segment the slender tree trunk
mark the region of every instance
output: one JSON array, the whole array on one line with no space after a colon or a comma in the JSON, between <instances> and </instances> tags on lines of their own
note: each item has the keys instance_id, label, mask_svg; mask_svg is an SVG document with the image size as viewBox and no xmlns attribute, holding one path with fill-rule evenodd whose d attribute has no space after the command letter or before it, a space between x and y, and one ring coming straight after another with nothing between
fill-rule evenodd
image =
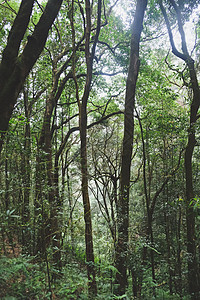
<instances>
[{"instance_id":1,"label":"slender tree trunk","mask_svg":"<svg viewBox=\"0 0 200 300\"><path fill-rule=\"evenodd\" d=\"M5 206L6 212L9 208L9 203L10 205L9 201L10 203L9 198L9 178L8 165L8 161L7 148L6 150L5 166Z\"/></svg>"},{"instance_id":2,"label":"slender tree trunk","mask_svg":"<svg viewBox=\"0 0 200 300\"><path fill-rule=\"evenodd\" d=\"M30 198L31 176L31 168L30 161L31 149L31 145L30 138L31 140L30 121L30 115L28 107L28 93L29 92L25 91L23 92L24 96L24 105L26 121L25 125L24 148L22 158L21 171L23 183L23 193L22 222L23 226L22 227L22 238L23 250L24 252L28 252L30 255L32 252L31 238L30 221Z\"/></svg>"},{"instance_id":3,"label":"slender tree trunk","mask_svg":"<svg viewBox=\"0 0 200 300\"><path fill-rule=\"evenodd\" d=\"M178 288L178 292L182 300L183 291L182 293L182 267L181 250L181 223L182 215L181 206L179 206L178 215L177 233L177 245L178 243L177 252L177 262L178 280L177 284Z\"/></svg>"},{"instance_id":4,"label":"slender tree trunk","mask_svg":"<svg viewBox=\"0 0 200 300\"><path fill-rule=\"evenodd\" d=\"M167 210L166 204L164 203L169 203L169 193L168 186L167 184L163 192L163 202L164 214L165 230L167 249L167 262L168 266L169 284L169 291L171 295L173 294L172 287L172 273L171 254L171 249L170 230L170 224L169 213ZM166 141L164 137L163 140L163 168L165 176L165 177L168 175L166 170L168 169L167 157L166 150Z\"/></svg>"},{"instance_id":5,"label":"slender tree trunk","mask_svg":"<svg viewBox=\"0 0 200 300\"><path fill-rule=\"evenodd\" d=\"M194 197L193 183L192 166L192 157L196 141L195 140L195 133L191 127L195 125L191 120L193 118L190 118L190 124L191 124L190 131L188 138L188 142L185 153L185 162L186 184L186 213L187 235L187 240L188 262L188 270L189 288L189 292L191 296L191 299L195 300L199 299L200 286L198 280L198 268L196 254L196 245L195 222L195 215L193 205L194 205L193 201ZM192 114L192 107L191 112ZM199 99L200 102L200 96Z\"/></svg>"},{"instance_id":6,"label":"slender tree trunk","mask_svg":"<svg viewBox=\"0 0 200 300\"><path fill-rule=\"evenodd\" d=\"M148 165L150 165L150 160L148 151L146 151L146 147L149 144L148 143L148 138L146 139L146 146L145 143L143 130L141 120L136 110L137 117L138 119L141 132L142 143L143 153L143 175L144 191L145 197L146 211L147 215L146 216L147 220L146 222L145 233L146 237L150 242L153 247L154 241L152 224L154 211L157 200L159 196L168 182L170 177L171 179L173 175L174 175L179 168L180 164L182 151L180 152L179 157L178 163L176 167L171 169L173 170L168 174L166 174L164 181L154 194L154 197L151 197L151 190L152 172L149 167L149 172L148 185L147 187L146 165L146 161L148 161ZM141 290L143 277L143 270L147 262L147 247L145 246L143 247L142 262L142 268L140 273L138 277L138 296L142 295L141 294ZM154 256L154 252L151 248L150 250L150 254L152 271L152 278L154 282L155 280L155 269ZM153 289L155 296L155 288L154 291ZM147 128L147 132L148 134L148 130Z\"/></svg>"},{"instance_id":7,"label":"slender tree trunk","mask_svg":"<svg viewBox=\"0 0 200 300\"><path fill-rule=\"evenodd\" d=\"M180 8L174 0L169 0L169 2L172 6L175 12L178 23L178 27L181 38L182 46L182 52L178 51L175 45L171 28L167 14L165 9L161 0L160 1L160 7L164 17L167 26L168 32L173 54L183 60L186 64L188 68L191 84L191 88L193 93L193 97L192 102L190 108L190 126L188 132L188 140L185 153L185 165L186 187L186 213L187 235L188 266L188 274L189 292L192 300L197 300L200 296L200 287L198 271L198 266L196 256L196 246L195 223L194 204L193 200L195 196L194 192L193 183L192 164L192 160L195 144L196 146L195 131L195 125L198 118L198 112L200 104L200 91L198 83L196 71L194 66L194 62L192 58L188 53L184 30L183 27L181 12Z\"/></svg>"},{"instance_id":8,"label":"slender tree trunk","mask_svg":"<svg viewBox=\"0 0 200 300\"><path fill-rule=\"evenodd\" d=\"M70 229L71 237L71 241L72 253L74 250L74 245L75 237L74 232L73 215L73 206L72 195L69 172L69 168L67 166L66 174L67 172L67 189L68 193L69 209L69 217Z\"/></svg>"},{"instance_id":9,"label":"slender tree trunk","mask_svg":"<svg viewBox=\"0 0 200 300\"><path fill-rule=\"evenodd\" d=\"M36 173L35 177L36 179L35 186L35 190L34 213L34 255L38 255L42 257L44 260L45 256L45 252L50 243L50 231L48 210L46 193L44 189L44 186L46 186L46 174L44 156L39 140L37 144L36 165Z\"/></svg>"},{"instance_id":10,"label":"slender tree trunk","mask_svg":"<svg viewBox=\"0 0 200 300\"><path fill-rule=\"evenodd\" d=\"M91 213L89 196L88 191L88 183L87 152L86 137L87 121L87 117L86 106L82 105L81 113L80 128L81 150L81 163L82 185L82 192L84 209L85 231L86 256L87 264L87 269L89 284L89 295L94 297L97 293L96 279L95 271L94 258L93 243L92 226Z\"/></svg>"},{"instance_id":11,"label":"slender tree trunk","mask_svg":"<svg viewBox=\"0 0 200 300\"><path fill-rule=\"evenodd\" d=\"M195 225L194 198L193 178L192 169L192 159L194 148L196 144L195 131L195 125L200 104L200 91L197 78L196 73L194 66L194 62L189 56L187 60L187 64L190 74L191 84L193 92L193 99L190 110L190 125L188 137L188 142L186 147L185 156L185 164L186 186L186 213L187 235L187 240L188 262L189 291L192 299L197 300L200 296L200 285L198 272L198 268L196 254L196 242Z\"/></svg>"},{"instance_id":12,"label":"slender tree trunk","mask_svg":"<svg viewBox=\"0 0 200 300\"><path fill-rule=\"evenodd\" d=\"M167 247L167 262L168 266L169 282L169 289L171 296L173 292L172 289L172 273L171 256L171 249L170 236L169 219L168 212L166 210L165 203L163 203L164 210L164 214L165 228L166 241ZM163 202L166 200L164 198L164 200ZM168 200L167 198L167 202L168 204Z\"/></svg>"},{"instance_id":13,"label":"slender tree trunk","mask_svg":"<svg viewBox=\"0 0 200 300\"><path fill-rule=\"evenodd\" d=\"M82 186L82 193L84 210L85 230L86 257L87 265L88 283L88 287L89 297L94 298L97 293L96 274L94 262L93 240L92 229L92 225L90 203L89 195L88 190L88 178L87 155L87 104L89 96L91 85L92 79L93 61L95 53L96 46L98 39L100 31L101 25L101 11L102 1L98 0L98 11L96 32L94 38L91 51L90 50L91 21L91 5L89 0L85 0L86 21L85 34L85 52L86 64L87 68L86 81L83 95L81 101L79 100L78 91L78 87L76 83L76 87L77 101L79 105L79 127L80 131L81 151L81 164ZM74 71L73 69L75 84L77 81L75 75L75 64L73 65Z\"/></svg>"},{"instance_id":14,"label":"slender tree trunk","mask_svg":"<svg viewBox=\"0 0 200 300\"><path fill-rule=\"evenodd\" d=\"M54 106L55 106L54 91L53 90L46 102L46 108L44 117L43 126L41 134L39 143L42 150L44 150L45 155L44 162L46 167L45 169L48 187L48 200L50 208L50 217L48 220L49 234L50 234L49 238L52 244L53 248L53 258L55 266L61 269L61 259L60 240L61 236L59 226L58 213L60 206L59 192L58 183L58 172L57 167L54 173L53 168L52 153L51 130L51 118Z\"/></svg>"},{"instance_id":15,"label":"slender tree trunk","mask_svg":"<svg viewBox=\"0 0 200 300\"><path fill-rule=\"evenodd\" d=\"M116 283L118 286L116 293L119 295L124 295L127 285L127 266L128 244L129 213L129 200L130 178L131 161L133 145L134 121L133 116L134 112L135 100L135 93L136 85L139 69L139 46L142 29L144 15L146 8L147 4L147 0L138 0L137 2L135 15L132 27L131 48L130 58L130 62L126 86L125 108L124 117L124 131L122 155L121 169L120 184L120 193L119 197L117 214L118 222L118 236L116 248L116 256L115 261L116 267L118 271L116 275Z\"/></svg>"}]
</instances>

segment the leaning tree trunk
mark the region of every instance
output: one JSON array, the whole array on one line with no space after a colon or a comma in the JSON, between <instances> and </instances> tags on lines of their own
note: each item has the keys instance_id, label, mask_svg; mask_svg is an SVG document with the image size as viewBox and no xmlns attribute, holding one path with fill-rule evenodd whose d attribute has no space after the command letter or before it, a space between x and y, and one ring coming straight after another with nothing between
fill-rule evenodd
<instances>
[{"instance_id":1,"label":"leaning tree trunk","mask_svg":"<svg viewBox=\"0 0 200 300\"><path fill-rule=\"evenodd\" d=\"M116 256L115 261L116 267L118 271L116 275L116 283L118 286L116 292L119 295L124 295L127 284L127 265L128 243L129 214L129 200L130 178L131 159L132 155L133 144L134 122L133 113L134 115L135 97L135 93L136 85L139 69L139 46L142 29L144 15L146 8L147 4L147 0L138 0L137 2L135 15L134 20L132 27L131 48L130 58L130 62L127 81L126 86L125 109L124 116L124 131L122 155L121 169L120 182L120 194L118 204L117 216L118 220L118 237L116 247Z\"/></svg>"},{"instance_id":2,"label":"leaning tree trunk","mask_svg":"<svg viewBox=\"0 0 200 300\"><path fill-rule=\"evenodd\" d=\"M27 77L35 63L39 57L45 45L49 31L60 9L63 0L50 0L48 1L44 11L31 36L27 36L27 43L22 53L20 55L19 51L22 41L27 29L35 0L22 0L19 10L9 34L7 44L3 52L0 67L0 140L0 151L1 153L4 136L8 129L8 125L17 99Z\"/></svg>"},{"instance_id":3,"label":"leaning tree trunk","mask_svg":"<svg viewBox=\"0 0 200 300\"><path fill-rule=\"evenodd\" d=\"M182 18L180 8L175 2L174 0L169 0L169 2L175 10L176 16L178 23L179 32L181 37L182 47L182 52L179 52L175 46L172 32L168 17L165 9L161 0L159 1L160 7L164 17L167 26L168 32L173 54L174 54L185 62L187 66L189 72L190 80L190 87L193 93L193 97L192 102L190 108L190 124L188 132L188 139L185 154L185 165L186 187L186 213L187 235L188 266L188 276L189 292L192 300L196 300L199 299L200 287L199 283L198 266L196 256L196 245L195 224L194 201L193 174L192 176L192 160L194 149L196 143L195 134L195 125L198 118L198 112L200 104L200 91L198 83L196 71L194 66L194 62L192 58L188 53L184 30L183 27Z\"/></svg>"}]
</instances>

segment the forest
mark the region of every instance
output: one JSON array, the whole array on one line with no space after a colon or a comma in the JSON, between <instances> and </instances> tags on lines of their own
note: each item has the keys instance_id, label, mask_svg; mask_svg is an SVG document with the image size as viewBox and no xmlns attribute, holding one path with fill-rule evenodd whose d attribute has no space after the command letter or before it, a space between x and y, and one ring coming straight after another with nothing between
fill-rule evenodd
<instances>
[{"instance_id":1,"label":"forest","mask_svg":"<svg viewBox=\"0 0 200 300\"><path fill-rule=\"evenodd\" d=\"M0 224L0 300L70 299L111 300L117 299L200 300L200 294L200 102L200 0L0 0Z\"/></svg>"}]
</instances>

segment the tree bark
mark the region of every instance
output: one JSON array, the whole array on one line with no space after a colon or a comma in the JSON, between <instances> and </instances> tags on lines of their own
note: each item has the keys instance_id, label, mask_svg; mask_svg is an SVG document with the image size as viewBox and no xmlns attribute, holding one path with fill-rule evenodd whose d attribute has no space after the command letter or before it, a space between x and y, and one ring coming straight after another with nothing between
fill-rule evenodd
<instances>
[{"instance_id":1,"label":"tree bark","mask_svg":"<svg viewBox=\"0 0 200 300\"><path fill-rule=\"evenodd\" d=\"M19 10L12 27L8 39L7 44L3 52L0 67L0 108L1 106L0 115L0 153L2 149L3 140L8 127L10 118L20 92L24 84L25 80L41 53L45 45L48 35L48 33L60 9L63 0L49 0L42 15L31 36L28 36L26 45L22 53L19 55L19 49L23 38L27 29L30 18L33 8L34 0L22 0Z\"/></svg>"},{"instance_id":2,"label":"tree bark","mask_svg":"<svg viewBox=\"0 0 200 300\"><path fill-rule=\"evenodd\" d=\"M118 237L116 247L116 255L115 262L118 272L116 275L116 283L118 286L116 292L119 296L125 294L127 283L127 266L128 244L129 211L129 200L130 178L131 161L133 145L134 122L133 113L134 113L136 84L139 70L139 46L143 23L144 14L146 9L147 4L147 0L138 0L137 2L135 15L132 27L131 48L129 69L128 74L126 86L125 106L124 119L124 131L122 155L121 169L120 182L120 194L119 196L117 216L118 220Z\"/></svg>"}]
</instances>

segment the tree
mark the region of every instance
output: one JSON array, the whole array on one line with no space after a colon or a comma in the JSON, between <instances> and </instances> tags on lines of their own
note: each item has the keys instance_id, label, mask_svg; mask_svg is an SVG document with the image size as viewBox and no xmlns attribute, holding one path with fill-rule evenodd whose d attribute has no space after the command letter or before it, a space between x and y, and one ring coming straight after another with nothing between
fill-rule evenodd
<instances>
[{"instance_id":1,"label":"tree","mask_svg":"<svg viewBox=\"0 0 200 300\"><path fill-rule=\"evenodd\" d=\"M177 3L173 0L169 0L168 3L173 7L178 24L178 28L181 38L182 52L178 51L176 46L174 40L168 16L165 9L162 1L159 1L160 7L162 12L165 19L166 24L171 45L173 54L179 58L184 61L188 69L190 81L189 87L193 93L192 101L190 107L190 123L188 131L188 141L186 146L185 157L185 165L186 187L186 210L187 232L187 237L188 263L188 272L189 292L191 296L191 299L198 299L200 290L199 289L199 282L198 267L196 255L196 243L195 224L194 201L195 196L193 184L192 160L194 149L196 144L195 129L195 125L198 118L198 112L200 104L200 90L199 86L193 58L189 54L186 41L185 34L183 27L183 23L181 11L181 6L179 2Z\"/></svg>"},{"instance_id":2,"label":"tree","mask_svg":"<svg viewBox=\"0 0 200 300\"><path fill-rule=\"evenodd\" d=\"M39 57L45 45L48 35L48 33L60 9L63 0L49 0L32 34L27 37L27 42L20 55L20 46L22 46L22 41L26 32L27 32L28 27L35 0L22 0L20 7L9 34L7 44L3 52L0 67L0 105L1 109L0 118L0 152L2 151L3 139L8 128L10 118L15 104L26 79L32 68Z\"/></svg>"},{"instance_id":3,"label":"tree","mask_svg":"<svg viewBox=\"0 0 200 300\"><path fill-rule=\"evenodd\" d=\"M121 295L125 294L127 283L127 265L128 243L129 217L129 199L130 179L131 163L133 144L134 123L133 114L134 116L135 98L135 93L137 80L139 69L139 46L143 23L144 14L146 9L147 4L147 0L143 0L141 1L137 1L135 14L133 23L132 28L131 45L130 60L127 80L126 87L125 106L124 119L124 131L122 155L120 182L119 199L117 207L117 220L118 234L116 250L116 257L115 259L118 272L116 275L116 282L119 286L117 290L117 294Z\"/></svg>"}]
</instances>

